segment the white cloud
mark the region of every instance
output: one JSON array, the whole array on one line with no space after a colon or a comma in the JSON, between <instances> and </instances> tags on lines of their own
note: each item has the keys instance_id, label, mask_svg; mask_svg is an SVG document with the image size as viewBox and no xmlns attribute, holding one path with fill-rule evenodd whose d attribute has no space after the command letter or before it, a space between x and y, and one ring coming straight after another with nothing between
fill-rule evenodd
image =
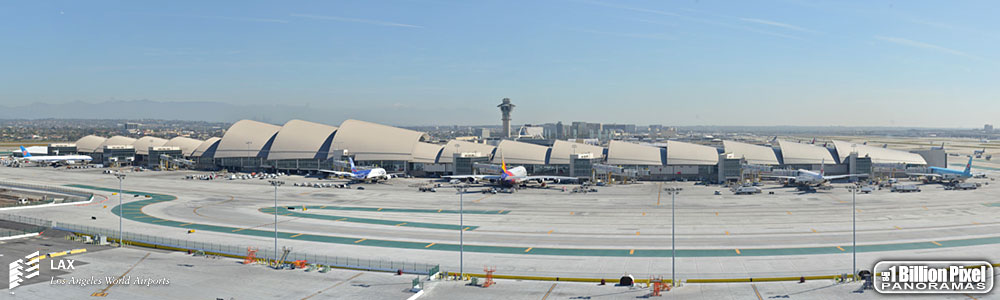
<instances>
[{"instance_id":1,"label":"white cloud","mask_svg":"<svg viewBox=\"0 0 1000 300\"><path fill-rule=\"evenodd\" d=\"M949 48L933 44L897 37L893 37L875 36L875 38L884 41L910 47L931 50L948 54L981 60L981 58L962 51Z\"/></svg>"},{"instance_id":2,"label":"white cloud","mask_svg":"<svg viewBox=\"0 0 1000 300\"><path fill-rule=\"evenodd\" d=\"M792 30L803 32L812 33L816 33L816 31L785 23L774 21L762 19L750 18L739 18L741 21L759 24L765 25L787 29Z\"/></svg>"}]
</instances>

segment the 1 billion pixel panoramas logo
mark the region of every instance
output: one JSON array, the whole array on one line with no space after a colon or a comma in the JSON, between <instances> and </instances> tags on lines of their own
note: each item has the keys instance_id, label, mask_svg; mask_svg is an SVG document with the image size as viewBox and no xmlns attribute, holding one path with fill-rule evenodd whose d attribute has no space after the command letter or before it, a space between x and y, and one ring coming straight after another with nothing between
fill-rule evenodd
<instances>
[{"instance_id":1,"label":"1 billion pixel panoramas logo","mask_svg":"<svg viewBox=\"0 0 1000 300\"><path fill-rule=\"evenodd\" d=\"M883 261L876 264L874 270L874 287L879 293L888 294L951 294L955 293L974 294L989 293L992 289L995 281L993 266L985 261Z\"/></svg>"},{"instance_id":2,"label":"1 billion pixel panoramas logo","mask_svg":"<svg viewBox=\"0 0 1000 300\"><path fill-rule=\"evenodd\" d=\"M10 263L9 268L9 290L11 291L15 288L21 285L24 280L39 276L39 252L37 251L24 257L24 259L18 259Z\"/></svg>"}]
</instances>

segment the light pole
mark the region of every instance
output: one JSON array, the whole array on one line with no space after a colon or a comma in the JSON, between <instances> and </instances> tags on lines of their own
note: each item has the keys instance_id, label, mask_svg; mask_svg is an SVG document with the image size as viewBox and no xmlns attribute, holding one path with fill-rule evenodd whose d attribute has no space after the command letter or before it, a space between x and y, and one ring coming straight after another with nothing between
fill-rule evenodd
<instances>
[{"instance_id":1,"label":"light pole","mask_svg":"<svg viewBox=\"0 0 1000 300\"><path fill-rule=\"evenodd\" d=\"M122 203L123 203L122 189L123 181L126 176L120 170L113 175L119 180L119 204L118 208L119 220L119 247L123 247L123 224L122 226L123 221L122 217L124 208Z\"/></svg>"},{"instance_id":2,"label":"light pole","mask_svg":"<svg viewBox=\"0 0 1000 300\"><path fill-rule=\"evenodd\" d=\"M856 271L857 271L856 264L856 212L857 214L856 205L856 197L857 185L852 190L852 237L853 235L852 241L852 269L851 273L853 278Z\"/></svg>"},{"instance_id":3,"label":"light pole","mask_svg":"<svg viewBox=\"0 0 1000 300\"><path fill-rule=\"evenodd\" d=\"M676 249L675 230L676 226L675 209L675 196L681 189L682 188L670 187L666 189L671 195L671 240L672 249L671 268L671 286L676 287Z\"/></svg>"},{"instance_id":4,"label":"light pole","mask_svg":"<svg viewBox=\"0 0 1000 300\"><path fill-rule=\"evenodd\" d=\"M251 141L247 141L246 143L247 147L248 156L246 165L249 165L249 156L251 153L250 146L252 143Z\"/></svg>"},{"instance_id":5,"label":"light pole","mask_svg":"<svg viewBox=\"0 0 1000 300\"><path fill-rule=\"evenodd\" d=\"M278 224L277 217L278 219L277 199L277 195L278 187L285 183L282 181L274 180L270 180L271 185L274 186L274 231L275 235L274 244L274 253L275 265L279 265L277 252L278 246L278 230L277 228Z\"/></svg>"},{"instance_id":6,"label":"light pole","mask_svg":"<svg viewBox=\"0 0 1000 300\"><path fill-rule=\"evenodd\" d=\"M463 195L466 190L466 188L464 184L460 185L455 185L457 191L460 196L460 258L460 277L464 275L464 216Z\"/></svg>"}]
</instances>

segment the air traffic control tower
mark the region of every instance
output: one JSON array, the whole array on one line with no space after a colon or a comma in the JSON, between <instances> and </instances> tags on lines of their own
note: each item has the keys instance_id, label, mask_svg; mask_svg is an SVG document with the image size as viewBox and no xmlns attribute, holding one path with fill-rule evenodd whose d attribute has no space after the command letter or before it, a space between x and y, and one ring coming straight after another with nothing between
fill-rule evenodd
<instances>
[{"instance_id":1,"label":"air traffic control tower","mask_svg":"<svg viewBox=\"0 0 1000 300\"><path fill-rule=\"evenodd\" d=\"M502 113L502 125L503 127L502 138L511 138L510 116L512 111L515 106L511 102L509 98L503 98L501 104L496 107L499 107Z\"/></svg>"}]
</instances>

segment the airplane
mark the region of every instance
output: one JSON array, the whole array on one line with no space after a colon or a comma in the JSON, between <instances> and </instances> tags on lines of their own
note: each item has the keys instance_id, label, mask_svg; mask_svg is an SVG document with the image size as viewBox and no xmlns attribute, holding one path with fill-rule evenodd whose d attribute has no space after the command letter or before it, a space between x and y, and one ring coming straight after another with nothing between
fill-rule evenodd
<instances>
[{"instance_id":1,"label":"airplane","mask_svg":"<svg viewBox=\"0 0 1000 300\"><path fill-rule=\"evenodd\" d=\"M983 150L974 150L974 154L972 154L978 156L976 157L981 157L984 153L985 155L985 148L981 149Z\"/></svg>"},{"instance_id":2,"label":"airplane","mask_svg":"<svg viewBox=\"0 0 1000 300\"><path fill-rule=\"evenodd\" d=\"M77 162L88 162L92 160L92 157L84 155L66 155L44 156L34 156L30 154L24 146L20 146L20 150L23 156L22 160L35 163L65 164L73 164Z\"/></svg>"},{"instance_id":3,"label":"airplane","mask_svg":"<svg viewBox=\"0 0 1000 300\"><path fill-rule=\"evenodd\" d=\"M575 181L579 179L575 177L557 176L542 175L528 176L525 167L519 166L507 169L505 160L501 159L501 167L502 173L498 175L458 175L442 176L442 178L453 180L461 180L475 182L485 180L507 186L522 186L532 181L543 183L546 181Z\"/></svg>"},{"instance_id":4,"label":"airplane","mask_svg":"<svg viewBox=\"0 0 1000 300\"><path fill-rule=\"evenodd\" d=\"M833 175L829 176L825 175L825 161L821 163L821 168L819 172L815 172L810 170L800 169L797 170L798 174L797 176L763 175L763 177L777 178L789 180L801 187L816 187L833 180L851 177L867 177L869 174L855 174Z\"/></svg>"},{"instance_id":5,"label":"airplane","mask_svg":"<svg viewBox=\"0 0 1000 300\"><path fill-rule=\"evenodd\" d=\"M964 171L961 171L947 168L935 167L929 167L930 173L905 173L909 176L923 176L929 179L955 182L958 181L963 181L974 176L971 172L973 158L971 155Z\"/></svg>"},{"instance_id":6,"label":"airplane","mask_svg":"<svg viewBox=\"0 0 1000 300\"><path fill-rule=\"evenodd\" d=\"M388 174L384 168L378 168L358 169L355 165L353 159L349 157L351 172L346 172L330 170L318 170L321 172L335 175L345 177L354 181L372 182L376 182L380 180L388 180L394 176L398 176L398 174Z\"/></svg>"}]
</instances>

